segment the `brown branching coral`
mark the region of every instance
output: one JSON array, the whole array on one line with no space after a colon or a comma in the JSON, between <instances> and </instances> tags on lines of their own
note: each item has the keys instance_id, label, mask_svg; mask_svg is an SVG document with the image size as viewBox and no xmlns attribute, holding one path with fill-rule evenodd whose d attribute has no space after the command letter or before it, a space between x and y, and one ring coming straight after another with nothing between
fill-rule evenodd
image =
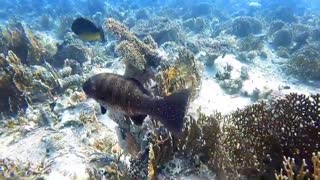
<instances>
[{"instance_id":1,"label":"brown branching coral","mask_svg":"<svg viewBox=\"0 0 320 180\"><path fill-rule=\"evenodd\" d=\"M195 93L200 84L200 73L198 69L198 65L196 63L194 55L189 51L187 49L183 49L179 52L179 56L174 65L168 67L162 72L157 76L157 80L159 83L159 91L161 95L165 96L169 95L174 92L181 89L191 88L193 91Z\"/></svg>"},{"instance_id":2,"label":"brown branching coral","mask_svg":"<svg viewBox=\"0 0 320 180\"><path fill-rule=\"evenodd\" d=\"M149 149L149 154L148 169L148 179L152 180L156 180L157 164L156 165L155 155L154 151L153 146L151 143L149 146L150 151Z\"/></svg>"},{"instance_id":3,"label":"brown branching coral","mask_svg":"<svg viewBox=\"0 0 320 180\"><path fill-rule=\"evenodd\" d=\"M312 159L314 171L313 172L313 177L315 180L319 180L320 178L320 152L316 153L313 153L313 155Z\"/></svg>"},{"instance_id":4,"label":"brown branching coral","mask_svg":"<svg viewBox=\"0 0 320 180\"><path fill-rule=\"evenodd\" d=\"M313 153L312 158L311 158L313 170L311 169L309 165L309 170L305 159L303 159L302 163L300 167L300 169L297 165L294 158L288 158L284 157L283 164L284 168L280 170L280 173L275 173L275 178L278 180L287 180L285 179L294 180L301 180L308 179L319 180L320 176L320 154L319 152L317 153Z\"/></svg>"},{"instance_id":5,"label":"brown branching coral","mask_svg":"<svg viewBox=\"0 0 320 180\"><path fill-rule=\"evenodd\" d=\"M274 169L280 169L283 156L295 157L299 165L308 157L319 148L319 142L316 142L312 139L318 139L320 134L319 121L319 111L320 95L315 95L308 97L303 95L291 94L282 99L278 100L269 105L263 102L232 113L228 121L232 123L224 129L224 133L228 134L225 144L226 150L236 167L242 168L256 169L257 175L261 174L270 166ZM270 155L271 159L266 162L266 158Z\"/></svg>"},{"instance_id":6,"label":"brown branching coral","mask_svg":"<svg viewBox=\"0 0 320 180\"><path fill-rule=\"evenodd\" d=\"M179 154L186 158L192 156L198 156L202 163L206 164L210 169L217 173L218 177L224 179L239 179L240 177L263 178L275 178L275 172L284 167L286 172L276 177L283 179L285 175L294 179L310 178L319 176L319 156L313 153L319 150L319 142L314 139L320 139L320 129L319 125L320 121L320 95L312 95L308 96L295 94L289 94L285 98L276 100L270 103L261 102L236 111L228 115L224 116L219 113L215 113L210 116L206 116L199 111L199 116L197 120L191 117L187 118L184 133L181 138L171 137L162 143L159 150L155 150L155 156L160 159L165 159L165 161L155 161L160 164L167 161L175 155ZM294 163L292 159L285 159L284 165L282 162L284 157L295 157ZM166 152L164 156L160 157L156 152ZM307 171L307 169L316 169L313 171Z\"/></svg>"},{"instance_id":7,"label":"brown branching coral","mask_svg":"<svg viewBox=\"0 0 320 180\"><path fill-rule=\"evenodd\" d=\"M148 67L153 66L157 64L161 61L161 57L158 52L154 49L152 44L147 44L142 41L133 34L129 30L126 26L111 18L107 19L107 28L118 37L120 38L120 43L117 47L118 53L123 57L126 64L126 75L136 78L143 82L147 81L142 78L142 76L149 76L149 72Z\"/></svg>"},{"instance_id":8,"label":"brown branching coral","mask_svg":"<svg viewBox=\"0 0 320 180\"><path fill-rule=\"evenodd\" d=\"M119 54L124 58L125 64L132 66L137 71L143 72L146 68L146 61L144 57L135 46L126 40L121 42L120 42L116 49Z\"/></svg>"}]
</instances>

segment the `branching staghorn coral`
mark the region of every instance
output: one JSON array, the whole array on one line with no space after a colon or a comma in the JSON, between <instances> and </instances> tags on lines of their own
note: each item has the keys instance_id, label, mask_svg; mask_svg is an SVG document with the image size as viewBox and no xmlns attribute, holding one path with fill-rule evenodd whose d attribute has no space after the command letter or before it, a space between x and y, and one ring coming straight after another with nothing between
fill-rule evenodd
<instances>
[{"instance_id":1,"label":"branching staghorn coral","mask_svg":"<svg viewBox=\"0 0 320 180\"><path fill-rule=\"evenodd\" d=\"M120 38L120 43L117 47L118 53L123 56L124 60L126 63L126 70L129 76L137 78L142 75L148 75L148 67L153 66L157 64L161 61L161 57L158 52L154 49L152 44L147 44L142 41L133 34L129 30L126 26L111 18L107 19L107 28L118 37ZM142 70L142 73L138 72Z\"/></svg>"},{"instance_id":2,"label":"branching staghorn coral","mask_svg":"<svg viewBox=\"0 0 320 180\"><path fill-rule=\"evenodd\" d=\"M157 166L155 156L153 145L150 142L149 149L149 154L148 169L148 179L152 180L156 180L157 178L156 179Z\"/></svg>"},{"instance_id":3,"label":"branching staghorn coral","mask_svg":"<svg viewBox=\"0 0 320 180\"><path fill-rule=\"evenodd\" d=\"M312 95L308 97L304 95L290 94L283 99L275 100L272 104L260 103L232 113L228 120L231 124L222 131L228 134L225 145L228 153L237 169L241 174L240 168L244 170L244 168L255 169L258 176L267 173L267 168L276 169L280 168L283 156L295 157L299 165L303 160L307 158L319 149L319 143L312 140L319 138L320 133L319 122L319 115L320 95ZM310 164L310 162L305 163Z\"/></svg>"},{"instance_id":4,"label":"branching staghorn coral","mask_svg":"<svg viewBox=\"0 0 320 180\"><path fill-rule=\"evenodd\" d=\"M294 180L299 180L310 179L319 180L320 176L320 154L319 152L317 153L313 153L311 160L312 162L312 166L308 168L308 166L304 158L303 160L299 170L297 166L294 158L288 158L284 157L283 164L284 168L280 170L280 173L275 173L275 178L278 180L287 180L285 179ZM309 175L309 177L306 176Z\"/></svg>"},{"instance_id":5,"label":"branching staghorn coral","mask_svg":"<svg viewBox=\"0 0 320 180\"><path fill-rule=\"evenodd\" d=\"M238 179L242 177L261 178L275 178L275 171L279 171L283 166L282 162L284 157L295 157L295 165L291 167L292 162L289 158L284 165L287 171L293 172L292 178L301 177L311 178L319 176L319 156L313 153L319 150L319 142L314 139L320 139L320 129L319 125L320 121L320 94L307 96L306 95L290 94L283 98L275 100L269 103L261 102L236 111L228 115L223 116L219 113L215 113L210 116L206 116L199 111L199 116L197 120L192 117L186 118L185 130L181 138L170 137L168 138L163 137L164 142L158 151L154 151L158 166L168 161L178 154L183 156L184 158L198 156L200 160L212 170L217 173L218 178L225 179ZM162 152L166 156L160 156L156 152ZM306 167L310 170L306 172Z\"/></svg>"}]
</instances>

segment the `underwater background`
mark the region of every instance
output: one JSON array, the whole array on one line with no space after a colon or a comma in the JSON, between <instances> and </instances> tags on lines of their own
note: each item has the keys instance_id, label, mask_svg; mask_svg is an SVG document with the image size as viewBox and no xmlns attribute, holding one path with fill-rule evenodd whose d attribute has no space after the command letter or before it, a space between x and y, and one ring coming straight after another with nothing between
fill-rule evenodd
<instances>
[{"instance_id":1,"label":"underwater background","mask_svg":"<svg viewBox=\"0 0 320 180\"><path fill-rule=\"evenodd\" d=\"M275 179L279 180L292 179L320 179L320 0L314 0L114 0L1 0L0 17L0 179L150 179L154 180L181 179ZM183 128L178 136L169 127L181 127L175 119L158 119L151 115L144 117L142 125L135 123L134 119L112 108L103 110L103 102L89 97L83 87L88 78L100 73L110 73L120 75L129 81L110 81L110 88L118 87L125 92L118 99L125 102L136 89L126 87L123 82L134 82L138 89L144 89L152 100L170 100L178 91L189 89L188 105L181 109L170 108L166 117L176 117L174 113L183 112ZM176 97L174 103L179 104L187 99ZM142 105L145 101L138 101L133 105Z\"/></svg>"}]
</instances>

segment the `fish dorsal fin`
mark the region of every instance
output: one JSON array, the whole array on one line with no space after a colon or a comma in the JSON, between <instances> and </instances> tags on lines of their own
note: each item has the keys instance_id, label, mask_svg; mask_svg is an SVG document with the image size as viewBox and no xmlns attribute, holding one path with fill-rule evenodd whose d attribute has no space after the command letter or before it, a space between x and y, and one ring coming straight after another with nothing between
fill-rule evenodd
<instances>
[{"instance_id":1,"label":"fish dorsal fin","mask_svg":"<svg viewBox=\"0 0 320 180\"><path fill-rule=\"evenodd\" d=\"M135 116L131 116L130 118L133 122L135 125L141 126L143 123L143 122L147 115L137 115Z\"/></svg>"},{"instance_id":2,"label":"fish dorsal fin","mask_svg":"<svg viewBox=\"0 0 320 180\"><path fill-rule=\"evenodd\" d=\"M107 109L105 108L106 107L100 106L101 113L104 114L107 112Z\"/></svg>"},{"instance_id":3,"label":"fish dorsal fin","mask_svg":"<svg viewBox=\"0 0 320 180\"><path fill-rule=\"evenodd\" d=\"M104 43L105 39L104 31L102 27L103 26L99 26L100 34L101 39Z\"/></svg>"},{"instance_id":4,"label":"fish dorsal fin","mask_svg":"<svg viewBox=\"0 0 320 180\"><path fill-rule=\"evenodd\" d=\"M127 79L134 83L143 93L149 96L151 96L151 93L145 88L144 87L141 82L134 78L132 78L128 77Z\"/></svg>"}]
</instances>

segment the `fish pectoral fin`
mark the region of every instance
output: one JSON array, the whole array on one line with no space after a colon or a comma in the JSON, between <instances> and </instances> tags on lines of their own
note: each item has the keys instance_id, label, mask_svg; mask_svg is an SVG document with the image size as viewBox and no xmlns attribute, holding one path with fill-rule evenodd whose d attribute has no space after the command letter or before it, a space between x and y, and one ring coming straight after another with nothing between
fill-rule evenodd
<instances>
[{"instance_id":1,"label":"fish pectoral fin","mask_svg":"<svg viewBox=\"0 0 320 180\"><path fill-rule=\"evenodd\" d=\"M134 116L131 116L130 118L133 122L136 126L137 125L141 126L143 123L143 122L147 115L138 115Z\"/></svg>"},{"instance_id":2,"label":"fish pectoral fin","mask_svg":"<svg viewBox=\"0 0 320 180\"><path fill-rule=\"evenodd\" d=\"M107 109L102 106L100 106L101 113L104 114L107 112Z\"/></svg>"}]
</instances>

